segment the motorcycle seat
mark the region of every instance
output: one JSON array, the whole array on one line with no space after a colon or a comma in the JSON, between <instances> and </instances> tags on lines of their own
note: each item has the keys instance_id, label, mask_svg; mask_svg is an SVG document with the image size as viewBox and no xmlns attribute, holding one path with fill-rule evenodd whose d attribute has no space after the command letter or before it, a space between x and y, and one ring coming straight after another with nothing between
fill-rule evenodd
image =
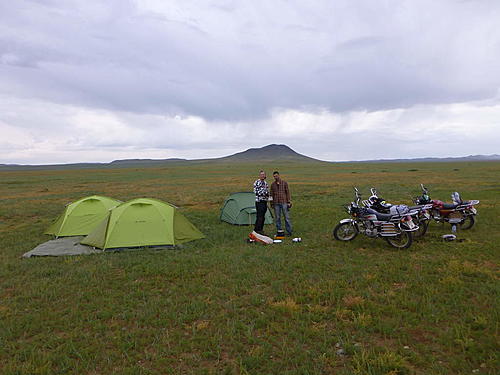
<instances>
[{"instance_id":1,"label":"motorcycle seat","mask_svg":"<svg viewBox=\"0 0 500 375\"><path fill-rule=\"evenodd\" d=\"M377 214L377 219L383 221L390 221L393 216L394 215L389 214L377 213L376 216Z\"/></svg>"},{"instance_id":2,"label":"motorcycle seat","mask_svg":"<svg viewBox=\"0 0 500 375\"><path fill-rule=\"evenodd\" d=\"M462 202L457 204L453 203L443 203L443 209L454 209L460 206L466 206L470 204L472 202L470 201L462 201Z\"/></svg>"},{"instance_id":3,"label":"motorcycle seat","mask_svg":"<svg viewBox=\"0 0 500 375\"><path fill-rule=\"evenodd\" d=\"M379 212L372 209L367 209L367 213L368 212L372 214L375 214L378 220L383 221L389 221L393 216L394 215L388 214L384 214Z\"/></svg>"},{"instance_id":4,"label":"motorcycle seat","mask_svg":"<svg viewBox=\"0 0 500 375\"><path fill-rule=\"evenodd\" d=\"M410 211L411 210L418 210L422 209L422 207L426 206L424 205L418 205L414 206L410 206L408 207Z\"/></svg>"}]
</instances>

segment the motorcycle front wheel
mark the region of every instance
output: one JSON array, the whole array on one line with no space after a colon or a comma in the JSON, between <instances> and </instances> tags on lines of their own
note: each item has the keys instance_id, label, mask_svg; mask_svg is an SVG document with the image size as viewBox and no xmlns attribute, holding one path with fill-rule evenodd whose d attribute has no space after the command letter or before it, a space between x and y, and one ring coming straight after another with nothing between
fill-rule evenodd
<instances>
[{"instance_id":1,"label":"motorcycle front wheel","mask_svg":"<svg viewBox=\"0 0 500 375\"><path fill-rule=\"evenodd\" d=\"M334 228L333 232L333 236L336 240L343 241L350 241L354 239L358 234L359 233L356 225L354 225L351 223L340 223Z\"/></svg>"},{"instance_id":2,"label":"motorcycle front wheel","mask_svg":"<svg viewBox=\"0 0 500 375\"><path fill-rule=\"evenodd\" d=\"M428 220L423 220L418 223L419 229L413 232L413 237L416 238L420 238L424 236L428 230L429 222Z\"/></svg>"},{"instance_id":3,"label":"motorcycle front wheel","mask_svg":"<svg viewBox=\"0 0 500 375\"><path fill-rule=\"evenodd\" d=\"M464 220L459 224L461 230L466 230L470 229L474 226L475 222L475 217L472 215L467 215L469 216L465 216Z\"/></svg>"},{"instance_id":4,"label":"motorcycle front wheel","mask_svg":"<svg viewBox=\"0 0 500 375\"><path fill-rule=\"evenodd\" d=\"M397 236L389 237L385 237L386 241L392 246L399 249L405 249L410 247L412 243L412 236L410 232L402 231Z\"/></svg>"}]
</instances>

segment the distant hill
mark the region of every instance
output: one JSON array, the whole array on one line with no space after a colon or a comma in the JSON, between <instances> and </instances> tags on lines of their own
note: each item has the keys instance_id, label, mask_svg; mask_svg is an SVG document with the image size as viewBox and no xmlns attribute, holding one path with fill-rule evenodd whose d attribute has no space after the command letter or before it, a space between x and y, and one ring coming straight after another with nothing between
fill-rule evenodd
<instances>
[{"instance_id":1,"label":"distant hill","mask_svg":"<svg viewBox=\"0 0 500 375\"><path fill-rule=\"evenodd\" d=\"M41 165L31 165L9 164L0 164L0 171L19 170L48 170L71 169L92 169L101 168L109 165L105 163L72 163L70 164L63 164Z\"/></svg>"},{"instance_id":2,"label":"distant hill","mask_svg":"<svg viewBox=\"0 0 500 375\"><path fill-rule=\"evenodd\" d=\"M300 154L295 151L286 145L272 144L259 148L251 148L245 151L228 156L211 160L224 161L244 162L259 161L267 161L265 160L274 161L319 161L319 160Z\"/></svg>"},{"instance_id":3,"label":"distant hill","mask_svg":"<svg viewBox=\"0 0 500 375\"><path fill-rule=\"evenodd\" d=\"M208 159L197 159L191 160L178 158L160 159L131 159L115 160L109 163L79 163L65 164L43 165L28 165L6 164L0 164L0 170L37 170L80 169L113 168L142 167L154 166L166 164L193 163L222 162L231 162L286 161L319 161L296 152L286 145L271 144L260 148L252 148L245 151L224 157Z\"/></svg>"},{"instance_id":4,"label":"distant hill","mask_svg":"<svg viewBox=\"0 0 500 375\"><path fill-rule=\"evenodd\" d=\"M441 158L435 157L413 158L409 159L377 159L373 160L351 161L347 161L347 163L356 162L366 163L387 162L449 162L456 162L479 161L489 161L500 160L500 155L496 154L490 155L472 155L461 157L445 157Z\"/></svg>"},{"instance_id":5,"label":"distant hill","mask_svg":"<svg viewBox=\"0 0 500 375\"><path fill-rule=\"evenodd\" d=\"M109 163L79 163L65 164L43 165L32 165L0 164L0 171L15 170L46 170L69 169L127 168L183 164L221 162L254 162L269 161L276 162L285 161L308 162L319 162L321 161L298 153L286 145L280 144L271 144L266 146L258 148L251 148L244 151L227 156L218 158L206 159L197 159L193 160L177 158L161 159L130 159L116 160ZM395 159L386 159L355 161L347 161L341 163L360 163L413 162L457 162L480 161L489 161L500 160L500 155L495 154L491 155L471 155L463 157L431 158Z\"/></svg>"},{"instance_id":6,"label":"distant hill","mask_svg":"<svg viewBox=\"0 0 500 375\"><path fill-rule=\"evenodd\" d=\"M8 164L0 164L0 171L15 170L54 170L77 169L90 169L113 168L121 168L154 166L160 164L167 164L172 163L187 162L187 159L179 159L174 158L170 159L139 159L117 160L107 163L82 163L60 164L38 165L30 165Z\"/></svg>"},{"instance_id":7,"label":"distant hill","mask_svg":"<svg viewBox=\"0 0 500 375\"><path fill-rule=\"evenodd\" d=\"M115 160L108 164L113 166L124 165L134 165L155 164L161 163L176 162L181 162L188 161L187 159L177 158L171 158L167 159L131 159Z\"/></svg>"}]
</instances>

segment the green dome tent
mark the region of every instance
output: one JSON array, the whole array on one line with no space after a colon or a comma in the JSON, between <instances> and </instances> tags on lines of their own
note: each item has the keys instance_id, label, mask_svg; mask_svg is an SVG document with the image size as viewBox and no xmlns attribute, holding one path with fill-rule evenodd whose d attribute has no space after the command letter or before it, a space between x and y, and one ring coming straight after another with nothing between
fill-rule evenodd
<instances>
[{"instance_id":1,"label":"green dome tent","mask_svg":"<svg viewBox=\"0 0 500 375\"><path fill-rule=\"evenodd\" d=\"M175 245L206 237L179 212L175 206L155 199L139 198L124 203L110 211L108 215L93 231L79 243L103 249L129 247L157 246L162 245Z\"/></svg>"},{"instance_id":2,"label":"green dome tent","mask_svg":"<svg viewBox=\"0 0 500 375\"><path fill-rule=\"evenodd\" d=\"M221 209L220 220L237 225L253 225L256 219L255 196L253 192L238 192L230 195L225 201ZM273 219L269 210L265 214L265 224L273 224Z\"/></svg>"},{"instance_id":3,"label":"green dome tent","mask_svg":"<svg viewBox=\"0 0 500 375\"><path fill-rule=\"evenodd\" d=\"M85 235L89 234L106 216L111 208L118 206L123 202L107 197L94 195L80 199L67 205L64 211L46 231L45 234L49 234L58 237Z\"/></svg>"}]
</instances>

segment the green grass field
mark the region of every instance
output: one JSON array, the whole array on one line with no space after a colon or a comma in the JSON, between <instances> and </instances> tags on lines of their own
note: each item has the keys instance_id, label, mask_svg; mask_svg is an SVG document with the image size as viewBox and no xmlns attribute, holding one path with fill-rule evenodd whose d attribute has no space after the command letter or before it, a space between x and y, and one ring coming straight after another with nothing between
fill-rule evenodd
<instances>
[{"instance_id":1,"label":"green grass field","mask_svg":"<svg viewBox=\"0 0 500 375\"><path fill-rule=\"evenodd\" d=\"M403 163L371 164L283 163L275 165L195 163L151 168L39 171L4 171L0 173L0 374L426 374L500 374L499 347L500 162L474 162L470 163ZM208 237L174 250L146 250L73 257L20 259L21 255L49 238L41 233L62 210L66 203L91 194L107 195L122 200L144 196L158 198L180 206L184 214ZM450 192L458 190L464 199L481 199L476 228L459 233L464 242L443 242L439 236L449 232L449 227L432 224L426 237L405 251L392 249L386 242L360 236L350 243L334 242L330 231L346 214L340 206L351 201L353 185L365 192L373 185L387 201L405 203L419 193L419 182L429 185L432 197L450 201ZM250 228L232 226L219 221L219 207L230 192L250 190L259 169L279 169L292 188L294 206L291 212L296 234L304 239L301 244L287 243L265 247L244 243Z\"/></svg>"}]
</instances>

